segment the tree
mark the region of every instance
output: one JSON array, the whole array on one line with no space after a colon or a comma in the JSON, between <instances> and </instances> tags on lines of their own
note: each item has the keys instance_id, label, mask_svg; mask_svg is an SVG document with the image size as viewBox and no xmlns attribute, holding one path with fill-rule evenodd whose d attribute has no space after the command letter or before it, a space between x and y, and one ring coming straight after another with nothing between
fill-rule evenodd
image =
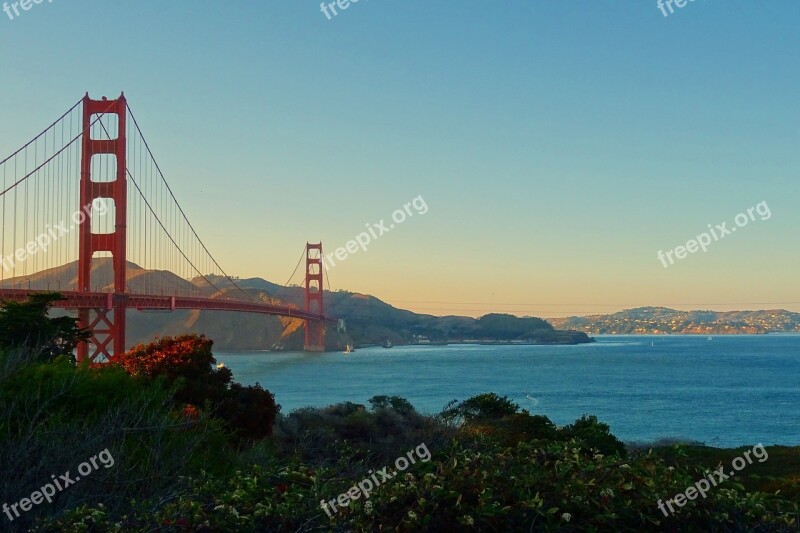
<instances>
[{"instance_id":1,"label":"tree","mask_svg":"<svg viewBox=\"0 0 800 533\"><path fill-rule=\"evenodd\" d=\"M442 414L446 419L461 418L466 422L484 420L497 420L507 416L512 415L518 412L520 407L505 396L501 397L494 393L485 393L470 398L460 403L453 403L444 410Z\"/></svg>"},{"instance_id":2,"label":"tree","mask_svg":"<svg viewBox=\"0 0 800 533\"><path fill-rule=\"evenodd\" d=\"M277 415L280 410L280 406L276 404L274 396L270 391L264 389L257 383L253 386L243 386L237 383L232 383L226 399L221 403L219 415L229 423L238 437L248 439L259 439L270 436Z\"/></svg>"},{"instance_id":3,"label":"tree","mask_svg":"<svg viewBox=\"0 0 800 533\"><path fill-rule=\"evenodd\" d=\"M275 403L274 395L257 385L253 386L242 386L232 382L233 376L230 370L217 362L212 352L213 341L202 335L185 335L177 337L165 337L147 345L138 345L128 352L111 357L109 362L125 369L129 374L164 379L166 385L175 388L175 399L200 409L208 408L211 415L224 421L239 438L256 439L271 435L274 422L281 407Z\"/></svg>"},{"instance_id":4,"label":"tree","mask_svg":"<svg viewBox=\"0 0 800 533\"><path fill-rule=\"evenodd\" d=\"M582 442L589 447L594 448L607 455L618 455L624 457L627 452L624 444L610 432L610 426L599 421L596 416L590 416L584 415L573 423L561 429L562 434L568 439L576 439Z\"/></svg>"},{"instance_id":5,"label":"tree","mask_svg":"<svg viewBox=\"0 0 800 533\"><path fill-rule=\"evenodd\" d=\"M415 411L413 406L407 399L397 396L376 395L369 400L373 411L381 409L391 409L402 415L406 415Z\"/></svg>"},{"instance_id":6,"label":"tree","mask_svg":"<svg viewBox=\"0 0 800 533\"><path fill-rule=\"evenodd\" d=\"M139 344L129 351L109 358L109 363L121 366L131 375L141 375L153 378L162 376L169 386L177 385L176 399L202 408L208 400L213 405L219 404L225 397L232 378L232 371L218 364L212 353L213 341L202 335L184 335L176 337L164 337L147 345Z\"/></svg>"},{"instance_id":7,"label":"tree","mask_svg":"<svg viewBox=\"0 0 800 533\"><path fill-rule=\"evenodd\" d=\"M4 301L0 307L0 349L22 349L30 353L37 362L50 361L61 355L67 356L74 362L74 352L79 342L87 340L91 337L90 332L78 327L77 319L67 316L51 318L48 314L54 303L64 299L60 293L50 293L30 294L24 302Z\"/></svg>"}]
</instances>

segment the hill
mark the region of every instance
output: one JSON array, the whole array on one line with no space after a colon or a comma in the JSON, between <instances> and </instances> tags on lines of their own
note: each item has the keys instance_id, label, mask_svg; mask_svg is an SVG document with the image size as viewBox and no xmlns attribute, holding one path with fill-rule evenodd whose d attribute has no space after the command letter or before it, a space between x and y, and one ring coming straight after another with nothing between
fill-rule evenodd
<instances>
[{"instance_id":1,"label":"hill","mask_svg":"<svg viewBox=\"0 0 800 533\"><path fill-rule=\"evenodd\" d=\"M593 334L700 334L704 335L737 334L756 334L800 332L800 314L784 310L742 311L721 312L713 311L682 311L661 307L642 307L621 311L616 313L552 319L548 319L555 327L571 329Z\"/></svg>"},{"instance_id":2,"label":"hill","mask_svg":"<svg viewBox=\"0 0 800 533\"><path fill-rule=\"evenodd\" d=\"M539 318L492 314L479 318L455 316L438 317L396 308L372 296L345 291L324 291L326 314L346 320L346 333L329 329L326 339L328 349L342 349L346 344L365 345L383 343L388 340L397 345L418 342L422 339L433 341L511 342L541 344L574 344L592 342L585 333L574 331L558 331L549 323ZM301 320L281 317L217 311L191 310L168 312L149 312L129 310L127 314L128 346L149 341L157 336L202 333L215 340L216 348L222 350L300 350L303 344L303 324ZM203 277L187 280L167 271L146 270L131 262L126 264L129 291L156 294L189 294L217 299L239 290L225 277L207 276L213 287ZM1 287L59 290L73 290L77 285L77 262L24 277L0 281ZM260 278L235 279L236 285L260 301L303 308L304 288L297 286L284 287ZM93 290L111 292L113 281L110 258L98 258L93 261L92 270Z\"/></svg>"}]
</instances>

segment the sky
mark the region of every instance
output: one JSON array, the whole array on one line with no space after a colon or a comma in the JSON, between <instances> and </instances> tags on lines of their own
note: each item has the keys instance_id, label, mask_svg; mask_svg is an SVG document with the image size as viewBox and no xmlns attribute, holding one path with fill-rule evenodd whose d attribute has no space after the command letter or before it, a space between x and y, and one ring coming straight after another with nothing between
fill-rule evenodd
<instances>
[{"instance_id":1,"label":"sky","mask_svg":"<svg viewBox=\"0 0 800 533\"><path fill-rule=\"evenodd\" d=\"M371 294L399 307L432 314L481 315L492 311L547 317L609 312L645 305L718 310L783 308L800 312L798 227L800 190L800 31L800 3L696 0L665 16L654 1L621 2L362 0L328 18L317 2L304 0L255 2L54 0L36 4L12 19L0 11L0 159L21 146L88 92L93 97L125 95L179 201L205 243L228 273L283 283L289 277L306 242L321 242L329 255L370 227L376 233L366 247L335 261L327 273L331 288ZM674 249L724 221L730 230L741 212L748 221L735 231L680 259ZM410 203L403 221L390 228L393 213ZM657 255L672 251L673 264Z\"/></svg>"}]
</instances>

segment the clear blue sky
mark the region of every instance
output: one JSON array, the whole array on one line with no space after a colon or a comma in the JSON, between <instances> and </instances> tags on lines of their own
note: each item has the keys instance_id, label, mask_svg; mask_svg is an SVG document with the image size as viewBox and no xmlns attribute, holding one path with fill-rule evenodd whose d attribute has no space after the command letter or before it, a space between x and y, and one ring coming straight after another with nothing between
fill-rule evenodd
<instances>
[{"instance_id":1,"label":"clear blue sky","mask_svg":"<svg viewBox=\"0 0 800 533\"><path fill-rule=\"evenodd\" d=\"M328 253L421 194L430 210L405 222L330 270L331 287L370 293L402 307L435 313L481 314L492 310L547 316L605 311L640 305L727 309L781 307L800 311L800 305L755 305L799 301L800 161L800 2L698 0L664 18L655 1L622 2L362 0L328 21L316 1L214 2L115 2L54 0L37 5L12 21L0 11L0 155L11 153L88 91L94 98L124 91L173 188L198 231L229 273L284 282L306 241L323 240ZM655 255L684 243L711 225L725 221L765 200L773 217L758 221L665 269Z\"/></svg>"}]
</instances>

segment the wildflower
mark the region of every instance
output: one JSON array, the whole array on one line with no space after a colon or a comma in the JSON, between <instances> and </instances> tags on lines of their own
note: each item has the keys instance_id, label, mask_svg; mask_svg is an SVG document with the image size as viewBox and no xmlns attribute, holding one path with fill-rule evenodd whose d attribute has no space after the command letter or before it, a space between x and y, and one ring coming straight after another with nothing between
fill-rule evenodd
<instances>
[{"instance_id":1,"label":"wildflower","mask_svg":"<svg viewBox=\"0 0 800 533\"><path fill-rule=\"evenodd\" d=\"M411 520L416 520L417 518L417 514L410 510L408 511L408 515Z\"/></svg>"},{"instance_id":2,"label":"wildflower","mask_svg":"<svg viewBox=\"0 0 800 533\"><path fill-rule=\"evenodd\" d=\"M409 473L406 473L404 477L405 480L412 481L415 479L413 474Z\"/></svg>"},{"instance_id":3,"label":"wildflower","mask_svg":"<svg viewBox=\"0 0 800 533\"><path fill-rule=\"evenodd\" d=\"M464 525L470 526L474 525L474 519L469 515L463 515L461 518L460 522Z\"/></svg>"},{"instance_id":4,"label":"wildflower","mask_svg":"<svg viewBox=\"0 0 800 533\"><path fill-rule=\"evenodd\" d=\"M197 408L190 404L185 404L183 410L182 415L183 413L184 418L191 420L197 420L200 418L200 414Z\"/></svg>"},{"instance_id":5,"label":"wildflower","mask_svg":"<svg viewBox=\"0 0 800 533\"><path fill-rule=\"evenodd\" d=\"M217 505L213 510L215 511L220 510L224 511L228 511L236 517L238 518L239 514L237 510L231 506L227 506L223 504L219 505Z\"/></svg>"},{"instance_id":6,"label":"wildflower","mask_svg":"<svg viewBox=\"0 0 800 533\"><path fill-rule=\"evenodd\" d=\"M571 514L564 512L561 516L562 520L563 520L566 522L570 522L571 518Z\"/></svg>"}]
</instances>

